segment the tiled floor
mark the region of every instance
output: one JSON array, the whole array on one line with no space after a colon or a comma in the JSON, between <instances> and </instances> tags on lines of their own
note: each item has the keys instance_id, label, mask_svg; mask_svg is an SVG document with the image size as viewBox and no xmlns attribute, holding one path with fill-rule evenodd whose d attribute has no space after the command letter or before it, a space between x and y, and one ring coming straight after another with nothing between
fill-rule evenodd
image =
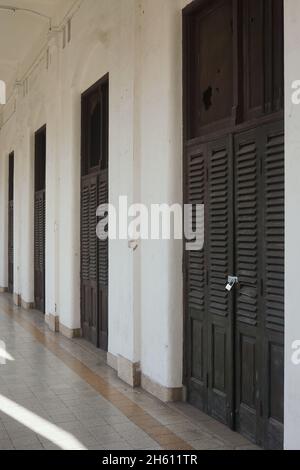
<instances>
[{"instance_id":1,"label":"tiled floor","mask_svg":"<svg viewBox=\"0 0 300 470\"><path fill-rule=\"evenodd\" d=\"M81 339L69 340L60 335L50 332L45 324L43 315L35 311L27 312L13 306L11 296L3 293L0 297L0 340L6 344L4 349L0 342L0 449L106 449L110 450L151 449L256 449L246 439L185 403L171 404L164 404L140 389L132 389L117 378L115 371L106 365L104 354Z\"/></svg>"}]
</instances>

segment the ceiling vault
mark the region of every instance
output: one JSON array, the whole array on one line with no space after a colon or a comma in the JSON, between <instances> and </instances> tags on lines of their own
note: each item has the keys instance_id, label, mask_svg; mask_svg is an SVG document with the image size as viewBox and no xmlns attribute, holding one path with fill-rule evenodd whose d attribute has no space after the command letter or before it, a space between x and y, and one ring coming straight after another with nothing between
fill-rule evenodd
<instances>
[{"instance_id":1,"label":"ceiling vault","mask_svg":"<svg viewBox=\"0 0 300 470\"><path fill-rule=\"evenodd\" d=\"M41 52L44 48L50 31L61 31L64 24L74 16L81 5L83 0L0 0L0 80L6 83L6 87L7 103L14 94L16 84L19 84L27 75L37 61L40 60ZM0 104L0 120L4 107Z\"/></svg>"},{"instance_id":2,"label":"ceiling vault","mask_svg":"<svg viewBox=\"0 0 300 470\"><path fill-rule=\"evenodd\" d=\"M40 17L49 21L50 29L51 27L52 18L51 17L47 15L32 9L19 7L13 6L6 6L8 5L1 6L0 4L0 11L8 11L14 14L15 14L18 12L24 12L26 13L35 15Z\"/></svg>"}]
</instances>

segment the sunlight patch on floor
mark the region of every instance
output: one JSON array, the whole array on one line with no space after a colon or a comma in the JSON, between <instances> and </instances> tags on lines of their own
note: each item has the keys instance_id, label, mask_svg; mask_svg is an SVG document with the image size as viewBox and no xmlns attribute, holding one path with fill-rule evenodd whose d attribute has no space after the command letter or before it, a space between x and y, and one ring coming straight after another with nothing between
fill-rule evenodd
<instances>
[{"instance_id":1,"label":"sunlight patch on floor","mask_svg":"<svg viewBox=\"0 0 300 470\"><path fill-rule=\"evenodd\" d=\"M0 364L4 365L5 363L6 365L6 361L14 361L15 359L7 352L5 344L3 341L0 341Z\"/></svg>"},{"instance_id":2,"label":"sunlight patch on floor","mask_svg":"<svg viewBox=\"0 0 300 470\"><path fill-rule=\"evenodd\" d=\"M50 441L63 450L87 450L85 446L74 436L55 425L45 419L40 417L34 413L13 401L2 395L0 395L0 410L4 413L39 435Z\"/></svg>"}]
</instances>

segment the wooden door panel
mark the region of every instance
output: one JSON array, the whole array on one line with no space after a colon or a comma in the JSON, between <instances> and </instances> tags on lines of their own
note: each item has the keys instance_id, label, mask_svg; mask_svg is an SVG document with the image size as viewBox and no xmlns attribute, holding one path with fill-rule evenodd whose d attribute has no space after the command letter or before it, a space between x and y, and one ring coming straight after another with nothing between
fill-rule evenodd
<instances>
[{"instance_id":1,"label":"wooden door panel","mask_svg":"<svg viewBox=\"0 0 300 470\"><path fill-rule=\"evenodd\" d=\"M46 126L44 126L35 133L35 158L34 167L35 173L34 192L34 287L35 307L42 312L45 313L45 272L46 224Z\"/></svg>"},{"instance_id":2,"label":"wooden door panel","mask_svg":"<svg viewBox=\"0 0 300 470\"><path fill-rule=\"evenodd\" d=\"M9 293L13 293L14 273L14 239L13 241L14 233L14 201L9 201L9 205L8 226L8 289Z\"/></svg>"},{"instance_id":3,"label":"wooden door panel","mask_svg":"<svg viewBox=\"0 0 300 470\"><path fill-rule=\"evenodd\" d=\"M254 118L263 114L264 110L264 75L262 72L264 65L264 1L260 0L243 0L243 20L244 46L243 50L244 62L243 66L244 70L244 117L246 121Z\"/></svg>"},{"instance_id":4,"label":"wooden door panel","mask_svg":"<svg viewBox=\"0 0 300 470\"><path fill-rule=\"evenodd\" d=\"M263 250L264 254L264 271L263 282L264 286L263 311L263 335L264 340L263 374L263 410L264 428L263 439L266 448L280 448L283 444L283 414L284 392L284 219L284 122L276 122L262 129L263 173L264 226Z\"/></svg>"},{"instance_id":5,"label":"wooden door panel","mask_svg":"<svg viewBox=\"0 0 300 470\"><path fill-rule=\"evenodd\" d=\"M185 340L187 360L185 373L188 381L188 395L189 401L205 411L207 408L207 366L205 362L207 357L207 340L205 306L204 300L205 296L207 270L205 264L205 246L202 250L192 251L185 251L185 291L187 316L186 335L186 342ZM206 200L205 188L207 176L206 159L206 151L204 146L188 149L186 164L185 197L185 204L205 204ZM189 219L189 231L194 230L194 213Z\"/></svg>"},{"instance_id":6,"label":"wooden door panel","mask_svg":"<svg viewBox=\"0 0 300 470\"><path fill-rule=\"evenodd\" d=\"M101 287L99 293L99 304L100 314L99 337L99 346L102 350L107 351L108 347L108 287Z\"/></svg>"},{"instance_id":7,"label":"wooden door panel","mask_svg":"<svg viewBox=\"0 0 300 470\"><path fill-rule=\"evenodd\" d=\"M232 0L219 0L200 12L194 19L190 29L190 36L191 46L194 51L194 57L189 63L189 73L190 85L189 102L191 123L190 138L203 134L205 128L215 127L216 122L221 124L231 119L233 103L233 17Z\"/></svg>"},{"instance_id":8,"label":"wooden door panel","mask_svg":"<svg viewBox=\"0 0 300 470\"><path fill-rule=\"evenodd\" d=\"M236 389L237 429L251 439L267 448L282 448L283 420L284 309L284 138L282 121L270 124L237 136L235 140L236 212L236 270L240 283L236 295ZM252 342L253 348L251 356L243 354L244 347L242 338ZM249 391L245 402L245 390ZM254 395L250 394L251 390L255 391Z\"/></svg>"},{"instance_id":9,"label":"wooden door panel","mask_svg":"<svg viewBox=\"0 0 300 470\"><path fill-rule=\"evenodd\" d=\"M81 313L83 336L105 351L108 347L108 242L97 238L96 230L98 221L96 213L99 205L108 203L108 135L109 91L108 76L105 76L82 94L81 176L81 303Z\"/></svg>"},{"instance_id":10,"label":"wooden door panel","mask_svg":"<svg viewBox=\"0 0 300 470\"><path fill-rule=\"evenodd\" d=\"M207 367L204 362L207 355L206 351L207 347L205 315L205 306L204 302L206 285L206 274L204 249L196 251L185 251L185 269L186 283L185 287L186 297L187 320L186 329L186 339L185 343L186 347L187 361L185 374L187 375L188 387L189 401L200 408L206 411L207 401ZM186 169L185 192L185 204L205 204L205 187L207 175L205 155L205 149L203 145L199 147L189 149L187 154ZM189 217L189 231L192 231L194 227L194 213Z\"/></svg>"},{"instance_id":11,"label":"wooden door panel","mask_svg":"<svg viewBox=\"0 0 300 470\"><path fill-rule=\"evenodd\" d=\"M259 406L258 396L259 392L259 387L257 366L259 362L260 355L258 342L256 332L253 333L253 329L247 325L237 328L236 339L236 354L235 358L236 376L236 410L235 414L236 430L238 431L254 442L257 440L257 433Z\"/></svg>"},{"instance_id":12,"label":"wooden door panel","mask_svg":"<svg viewBox=\"0 0 300 470\"><path fill-rule=\"evenodd\" d=\"M45 312L45 218L46 214L45 199L45 191L42 190L35 193L34 218L34 278L35 300L35 305L36 309L42 312Z\"/></svg>"},{"instance_id":13,"label":"wooden door panel","mask_svg":"<svg viewBox=\"0 0 300 470\"><path fill-rule=\"evenodd\" d=\"M9 164L8 187L8 289L9 293L13 293L14 275L14 151L9 156Z\"/></svg>"},{"instance_id":14,"label":"wooden door panel","mask_svg":"<svg viewBox=\"0 0 300 470\"><path fill-rule=\"evenodd\" d=\"M108 251L108 240L98 240L98 278L99 300L99 347L104 350L107 350L108 346L108 266L109 262ZM108 204L109 199L108 190L108 170L102 170L99 176L98 183L99 187L98 192L98 206L104 204Z\"/></svg>"},{"instance_id":15,"label":"wooden door panel","mask_svg":"<svg viewBox=\"0 0 300 470\"><path fill-rule=\"evenodd\" d=\"M211 416L226 424L231 425L230 420L230 414L231 410L227 399L231 397L228 396L228 385L227 381L228 367L228 363L230 360L230 355L228 358L228 335L226 327L215 322L210 325L209 332L209 342L211 347L210 354L210 358L208 390L208 411Z\"/></svg>"},{"instance_id":16,"label":"wooden door panel","mask_svg":"<svg viewBox=\"0 0 300 470\"><path fill-rule=\"evenodd\" d=\"M259 324L261 254L260 250L261 226L261 217L259 200L260 188L260 156L258 147L256 130L235 136L235 264L235 272L239 278L239 287L236 292L235 318L236 342L235 354L236 366L236 429L255 442L257 438L257 433L259 406L259 368L261 351L258 346Z\"/></svg>"},{"instance_id":17,"label":"wooden door panel","mask_svg":"<svg viewBox=\"0 0 300 470\"><path fill-rule=\"evenodd\" d=\"M93 175L82 179L81 198L81 303L83 336L98 347L98 336L99 320L98 305L97 260L97 237L96 233L97 219L96 213L97 209L98 175Z\"/></svg>"},{"instance_id":18,"label":"wooden door panel","mask_svg":"<svg viewBox=\"0 0 300 470\"><path fill-rule=\"evenodd\" d=\"M208 226L206 248L207 267L209 272L208 279L206 308L208 335L208 408L211 415L232 427L232 405L233 369L232 330L233 312L232 295L225 290L228 276L233 274L233 232L232 181L232 158L231 137L226 137L207 144L208 187L207 208L208 213L206 222Z\"/></svg>"}]
</instances>

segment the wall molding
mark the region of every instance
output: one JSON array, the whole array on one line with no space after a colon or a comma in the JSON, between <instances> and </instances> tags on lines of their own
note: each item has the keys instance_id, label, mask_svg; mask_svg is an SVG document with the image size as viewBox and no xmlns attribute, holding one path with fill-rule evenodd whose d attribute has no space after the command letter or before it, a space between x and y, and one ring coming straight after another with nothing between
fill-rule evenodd
<instances>
[{"instance_id":1,"label":"wall molding","mask_svg":"<svg viewBox=\"0 0 300 470\"><path fill-rule=\"evenodd\" d=\"M118 377L133 388L141 386L141 377L140 362L133 362L127 359L120 355L117 356L109 352L107 354L107 364L115 370L116 370Z\"/></svg>"},{"instance_id":2,"label":"wall molding","mask_svg":"<svg viewBox=\"0 0 300 470\"><path fill-rule=\"evenodd\" d=\"M59 325L60 327L59 321L59 317L49 313L48 315L46 312L45 317L45 321L51 331L55 332L59 332Z\"/></svg>"},{"instance_id":3,"label":"wall molding","mask_svg":"<svg viewBox=\"0 0 300 470\"><path fill-rule=\"evenodd\" d=\"M167 387L157 383L147 376L141 373L141 387L152 395L156 397L163 402L172 402L183 401L184 397L184 392L183 387Z\"/></svg>"},{"instance_id":4,"label":"wall molding","mask_svg":"<svg viewBox=\"0 0 300 470\"><path fill-rule=\"evenodd\" d=\"M13 300L14 304L18 307L21 307L21 295L19 294L14 293L13 296Z\"/></svg>"},{"instance_id":5,"label":"wall molding","mask_svg":"<svg viewBox=\"0 0 300 470\"><path fill-rule=\"evenodd\" d=\"M81 328L73 329L69 329L71 328L67 327L60 322L59 323L59 332L64 336L70 339L82 337L82 332Z\"/></svg>"},{"instance_id":6,"label":"wall molding","mask_svg":"<svg viewBox=\"0 0 300 470\"><path fill-rule=\"evenodd\" d=\"M21 297L21 306L23 309L28 311L29 310L34 309L34 303L32 302L27 302L23 299Z\"/></svg>"}]
</instances>

